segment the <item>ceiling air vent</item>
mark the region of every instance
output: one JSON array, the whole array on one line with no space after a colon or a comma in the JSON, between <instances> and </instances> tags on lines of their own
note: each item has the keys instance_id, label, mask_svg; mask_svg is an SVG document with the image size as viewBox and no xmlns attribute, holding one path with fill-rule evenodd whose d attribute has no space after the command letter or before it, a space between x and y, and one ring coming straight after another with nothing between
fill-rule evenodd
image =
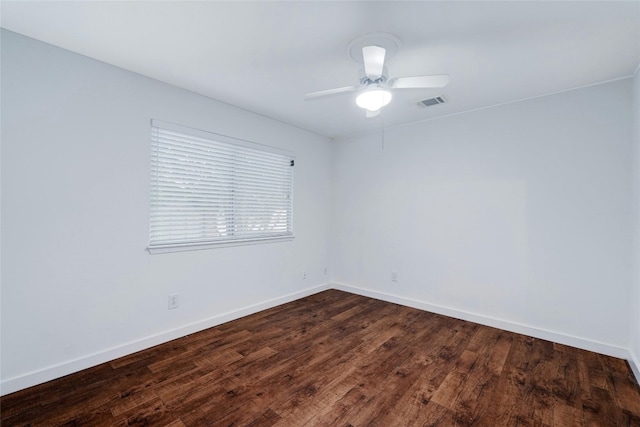
<instances>
[{"instance_id":1,"label":"ceiling air vent","mask_svg":"<svg viewBox=\"0 0 640 427\"><path fill-rule=\"evenodd\" d=\"M417 104L422 107L427 107L439 104L445 103L446 99L442 96L438 96L438 97L431 98L420 101Z\"/></svg>"}]
</instances>

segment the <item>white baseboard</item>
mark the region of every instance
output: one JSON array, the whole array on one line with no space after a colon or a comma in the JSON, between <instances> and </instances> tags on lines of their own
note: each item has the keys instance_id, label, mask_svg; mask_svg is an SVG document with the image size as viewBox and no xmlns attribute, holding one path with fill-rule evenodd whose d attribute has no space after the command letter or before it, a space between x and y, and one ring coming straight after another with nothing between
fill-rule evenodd
<instances>
[{"instance_id":1,"label":"white baseboard","mask_svg":"<svg viewBox=\"0 0 640 427\"><path fill-rule=\"evenodd\" d=\"M448 316L563 344L628 360L636 378L640 384L640 359L628 349L517 323L463 311L399 296L339 283L331 283L307 289L252 305L161 333L63 363L4 380L0 384L0 396L11 393L98 365L151 347L249 315L317 293L331 288Z\"/></svg>"},{"instance_id":2,"label":"white baseboard","mask_svg":"<svg viewBox=\"0 0 640 427\"><path fill-rule=\"evenodd\" d=\"M637 354L636 355L633 351L629 351L630 355L628 362L635 376L637 382L640 384L640 359Z\"/></svg>"},{"instance_id":3,"label":"white baseboard","mask_svg":"<svg viewBox=\"0 0 640 427\"><path fill-rule=\"evenodd\" d=\"M175 339L216 326L242 317L283 304L329 289L329 283L269 300L215 316L198 322L186 325L102 351L56 365L4 380L0 384L0 395L8 394L95 366Z\"/></svg>"},{"instance_id":4,"label":"white baseboard","mask_svg":"<svg viewBox=\"0 0 640 427\"><path fill-rule=\"evenodd\" d=\"M384 293L372 290L334 282L331 287L339 290L419 309L484 325L562 344L624 359L631 360L629 350L625 348L543 329L505 320L459 310L429 303L422 301ZM635 373L638 378L637 367Z\"/></svg>"}]
</instances>

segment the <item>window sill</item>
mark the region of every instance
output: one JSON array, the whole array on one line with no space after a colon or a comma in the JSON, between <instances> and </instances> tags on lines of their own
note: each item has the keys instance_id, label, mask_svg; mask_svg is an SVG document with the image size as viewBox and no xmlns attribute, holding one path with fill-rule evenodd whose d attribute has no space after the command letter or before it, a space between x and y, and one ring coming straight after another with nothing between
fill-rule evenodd
<instances>
[{"instance_id":1,"label":"window sill","mask_svg":"<svg viewBox=\"0 0 640 427\"><path fill-rule=\"evenodd\" d=\"M294 240L294 235L284 236L248 239L228 240L217 242L208 242L200 244L193 243L185 244L162 245L150 247L149 245L146 249L150 254L158 254L200 250L213 249L227 247L252 245L270 243L284 242Z\"/></svg>"}]
</instances>

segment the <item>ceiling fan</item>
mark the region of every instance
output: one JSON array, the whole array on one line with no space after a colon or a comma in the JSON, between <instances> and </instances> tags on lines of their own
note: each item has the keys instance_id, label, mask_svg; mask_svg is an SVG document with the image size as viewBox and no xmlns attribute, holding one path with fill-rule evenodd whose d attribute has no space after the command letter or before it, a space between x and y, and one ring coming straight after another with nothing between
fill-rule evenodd
<instances>
[{"instance_id":1,"label":"ceiling fan","mask_svg":"<svg viewBox=\"0 0 640 427\"><path fill-rule=\"evenodd\" d=\"M449 76L445 74L389 78L385 65L385 61L391 58L398 51L400 44L399 39L391 34L383 33L371 33L362 36L352 41L348 47L348 52L351 58L364 65L358 85L349 86L307 93L304 100L312 100L329 96L359 92L355 103L366 111L366 117L374 117L380 114L381 109L391 101L393 90L439 88L446 86L449 82Z\"/></svg>"}]
</instances>

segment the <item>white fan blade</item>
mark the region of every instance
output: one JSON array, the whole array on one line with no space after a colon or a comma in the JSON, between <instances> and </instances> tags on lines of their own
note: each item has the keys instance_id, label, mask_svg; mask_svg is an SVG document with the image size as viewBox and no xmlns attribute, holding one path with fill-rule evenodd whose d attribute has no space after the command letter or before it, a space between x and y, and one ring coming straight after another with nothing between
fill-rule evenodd
<instances>
[{"instance_id":1,"label":"white fan blade","mask_svg":"<svg viewBox=\"0 0 640 427\"><path fill-rule=\"evenodd\" d=\"M449 75L445 74L440 75L432 75L426 76L406 77L394 78L389 81L389 86L394 89L415 88L440 88L446 86L450 80Z\"/></svg>"},{"instance_id":2,"label":"white fan blade","mask_svg":"<svg viewBox=\"0 0 640 427\"><path fill-rule=\"evenodd\" d=\"M374 111L366 110L366 118L372 118L378 116L381 112L381 110L382 109Z\"/></svg>"},{"instance_id":3,"label":"white fan blade","mask_svg":"<svg viewBox=\"0 0 640 427\"><path fill-rule=\"evenodd\" d=\"M353 92L359 88L355 86L347 86L349 87L344 87L326 90L315 92L309 93L305 95L305 100L311 100L327 96L338 95L346 93Z\"/></svg>"},{"instance_id":4,"label":"white fan blade","mask_svg":"<svg viewBox=\"0 0 640 427\"><path fill-rule=\"evenodd\" d=\"M385 55L386 50L384 48L377 46L366 46L362 48L363 52L364 66L366 76L372 80L378 79L382 75L383 71Z\"/></svg>"}]
</instances>

